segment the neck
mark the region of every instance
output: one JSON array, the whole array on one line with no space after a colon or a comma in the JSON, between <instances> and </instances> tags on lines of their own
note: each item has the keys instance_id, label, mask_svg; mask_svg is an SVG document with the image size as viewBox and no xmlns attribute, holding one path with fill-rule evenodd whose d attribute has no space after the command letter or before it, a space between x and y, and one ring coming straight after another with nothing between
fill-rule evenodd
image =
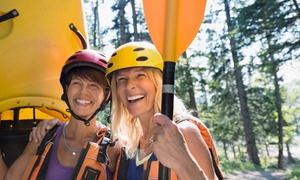
<instances>
[{"instance_id":1,"label":"neck","mask_svg":"<svg viewBox=\"0 0 300 180\"><path fill-rule=\"evenodd\" d=\"M67 132L66 137L79 140L90 140L95 134L100 127L101 125L101 123L96 121L97 120L93 120L90 122L90 126L86 126L84 123L73 118L73 119L71 118L66 128Z\"/></svg>"}]
</instances>

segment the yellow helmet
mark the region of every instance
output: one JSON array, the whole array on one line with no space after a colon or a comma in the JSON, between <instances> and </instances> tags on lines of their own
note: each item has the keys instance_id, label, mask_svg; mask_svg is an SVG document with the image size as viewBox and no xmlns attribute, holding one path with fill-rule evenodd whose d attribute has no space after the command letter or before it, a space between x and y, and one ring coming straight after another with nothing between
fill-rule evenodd
<instances>
[{"instance_id":1,"label":"yellow helmet","mask_svg":"<svg viewBox=\"0 0 300 180\"><path fill-rule=\"evenodd\" d=\"M122 69L134 67L148 67L157 68L163 71L163 60L160 54L153 44L146 42L132 42L121 45L119 48L118 47L115 51L111 56L108 62L107 68L106 71L106 76L110 83L113 72Z\"/></svg>"}]
</instances>

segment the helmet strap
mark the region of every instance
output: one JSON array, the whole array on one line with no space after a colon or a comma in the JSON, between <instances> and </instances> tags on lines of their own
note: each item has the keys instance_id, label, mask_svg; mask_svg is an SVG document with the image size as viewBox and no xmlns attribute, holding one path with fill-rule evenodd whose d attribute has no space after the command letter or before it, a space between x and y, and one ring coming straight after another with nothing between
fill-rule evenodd
<instances>
[{"instance_id":1,"label":"helmet strap","mask_svg":"<svg viewBox=\"0 0 300 180\"><path fill-rule=\"evenodd\" d=\"M71 113L71 115L75 117L75 119L82 121L83 121L86 126L90 126L90 122L95 116L96 115L97 115L100 110L100 109L99 107L89 119L85 119L75 114L71 109L67 109L67 111Z\"/></svg>"}]
</instances>

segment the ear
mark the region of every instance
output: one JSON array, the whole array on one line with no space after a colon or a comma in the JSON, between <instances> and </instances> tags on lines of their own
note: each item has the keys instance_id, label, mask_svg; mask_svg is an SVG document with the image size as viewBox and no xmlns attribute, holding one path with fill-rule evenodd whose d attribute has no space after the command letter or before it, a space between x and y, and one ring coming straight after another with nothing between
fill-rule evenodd
<instances>
[{"instance_id":1,"label":"ear","mask_svg":"<svg viewBox=\"0 0 300 180\"><path fill-rule=\"evenodd\" d=\"M61 97L61 98L63 101L67 101L68 100L67 95L68 86L66 84L63 88L63 93Z\"/></svg>"},{"instance_id":2,"label":"ear","mask_svg":"<svg viewBox=\"0 0 300 180\"><path fill-rule=\"evenodd\" d=\"M111 93L110 88L106 88L106 97L105 101L108 103L110 101L111 97Z\"/></svg>"}]
</instances>

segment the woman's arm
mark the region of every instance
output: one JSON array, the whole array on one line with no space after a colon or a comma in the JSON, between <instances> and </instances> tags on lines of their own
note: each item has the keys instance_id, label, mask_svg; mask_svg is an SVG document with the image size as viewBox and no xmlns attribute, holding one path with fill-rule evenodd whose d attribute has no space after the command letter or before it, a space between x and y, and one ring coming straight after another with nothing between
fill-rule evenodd
<instances>
[{"instance_id":1,"label":"woman's arm","mask_svg":"<svg viewBox=\"0 0 300 180\"><path fill-rule=\"evenodd\" d=\"M210 153L208 148L204 140L198 127L194 124L188 121L183 121L177 125L182 133L183 135L189 150L201 168L204 172L208 179L218 179L214 171L213 165Z\"/></svg>"},{"instance_id":2,"label":"woman's arm","mask_svg":"<svg viewBox=\"0 0 300 180\"><path fill-rule=\"evenodd\" d=\"M7 171L7 167L3 159L5 156L6 155L2 153L0 149L0 180L4 179L5 175Z\"/></svg>"},{"instance_id":3,"label":"woman's arm","mask_svg":"<svg viewBox=\"0 0 300 180\"><path fill-rule=\"evenodd\" d=\"M9 180L16 179L22 179L22 177L31 159L35 154L36 151L39 145L33 142L29 142L26 147L22 154L19 157L11 166L8 170L6 174L5 179Z\"/></svg>"}]
</instances>

